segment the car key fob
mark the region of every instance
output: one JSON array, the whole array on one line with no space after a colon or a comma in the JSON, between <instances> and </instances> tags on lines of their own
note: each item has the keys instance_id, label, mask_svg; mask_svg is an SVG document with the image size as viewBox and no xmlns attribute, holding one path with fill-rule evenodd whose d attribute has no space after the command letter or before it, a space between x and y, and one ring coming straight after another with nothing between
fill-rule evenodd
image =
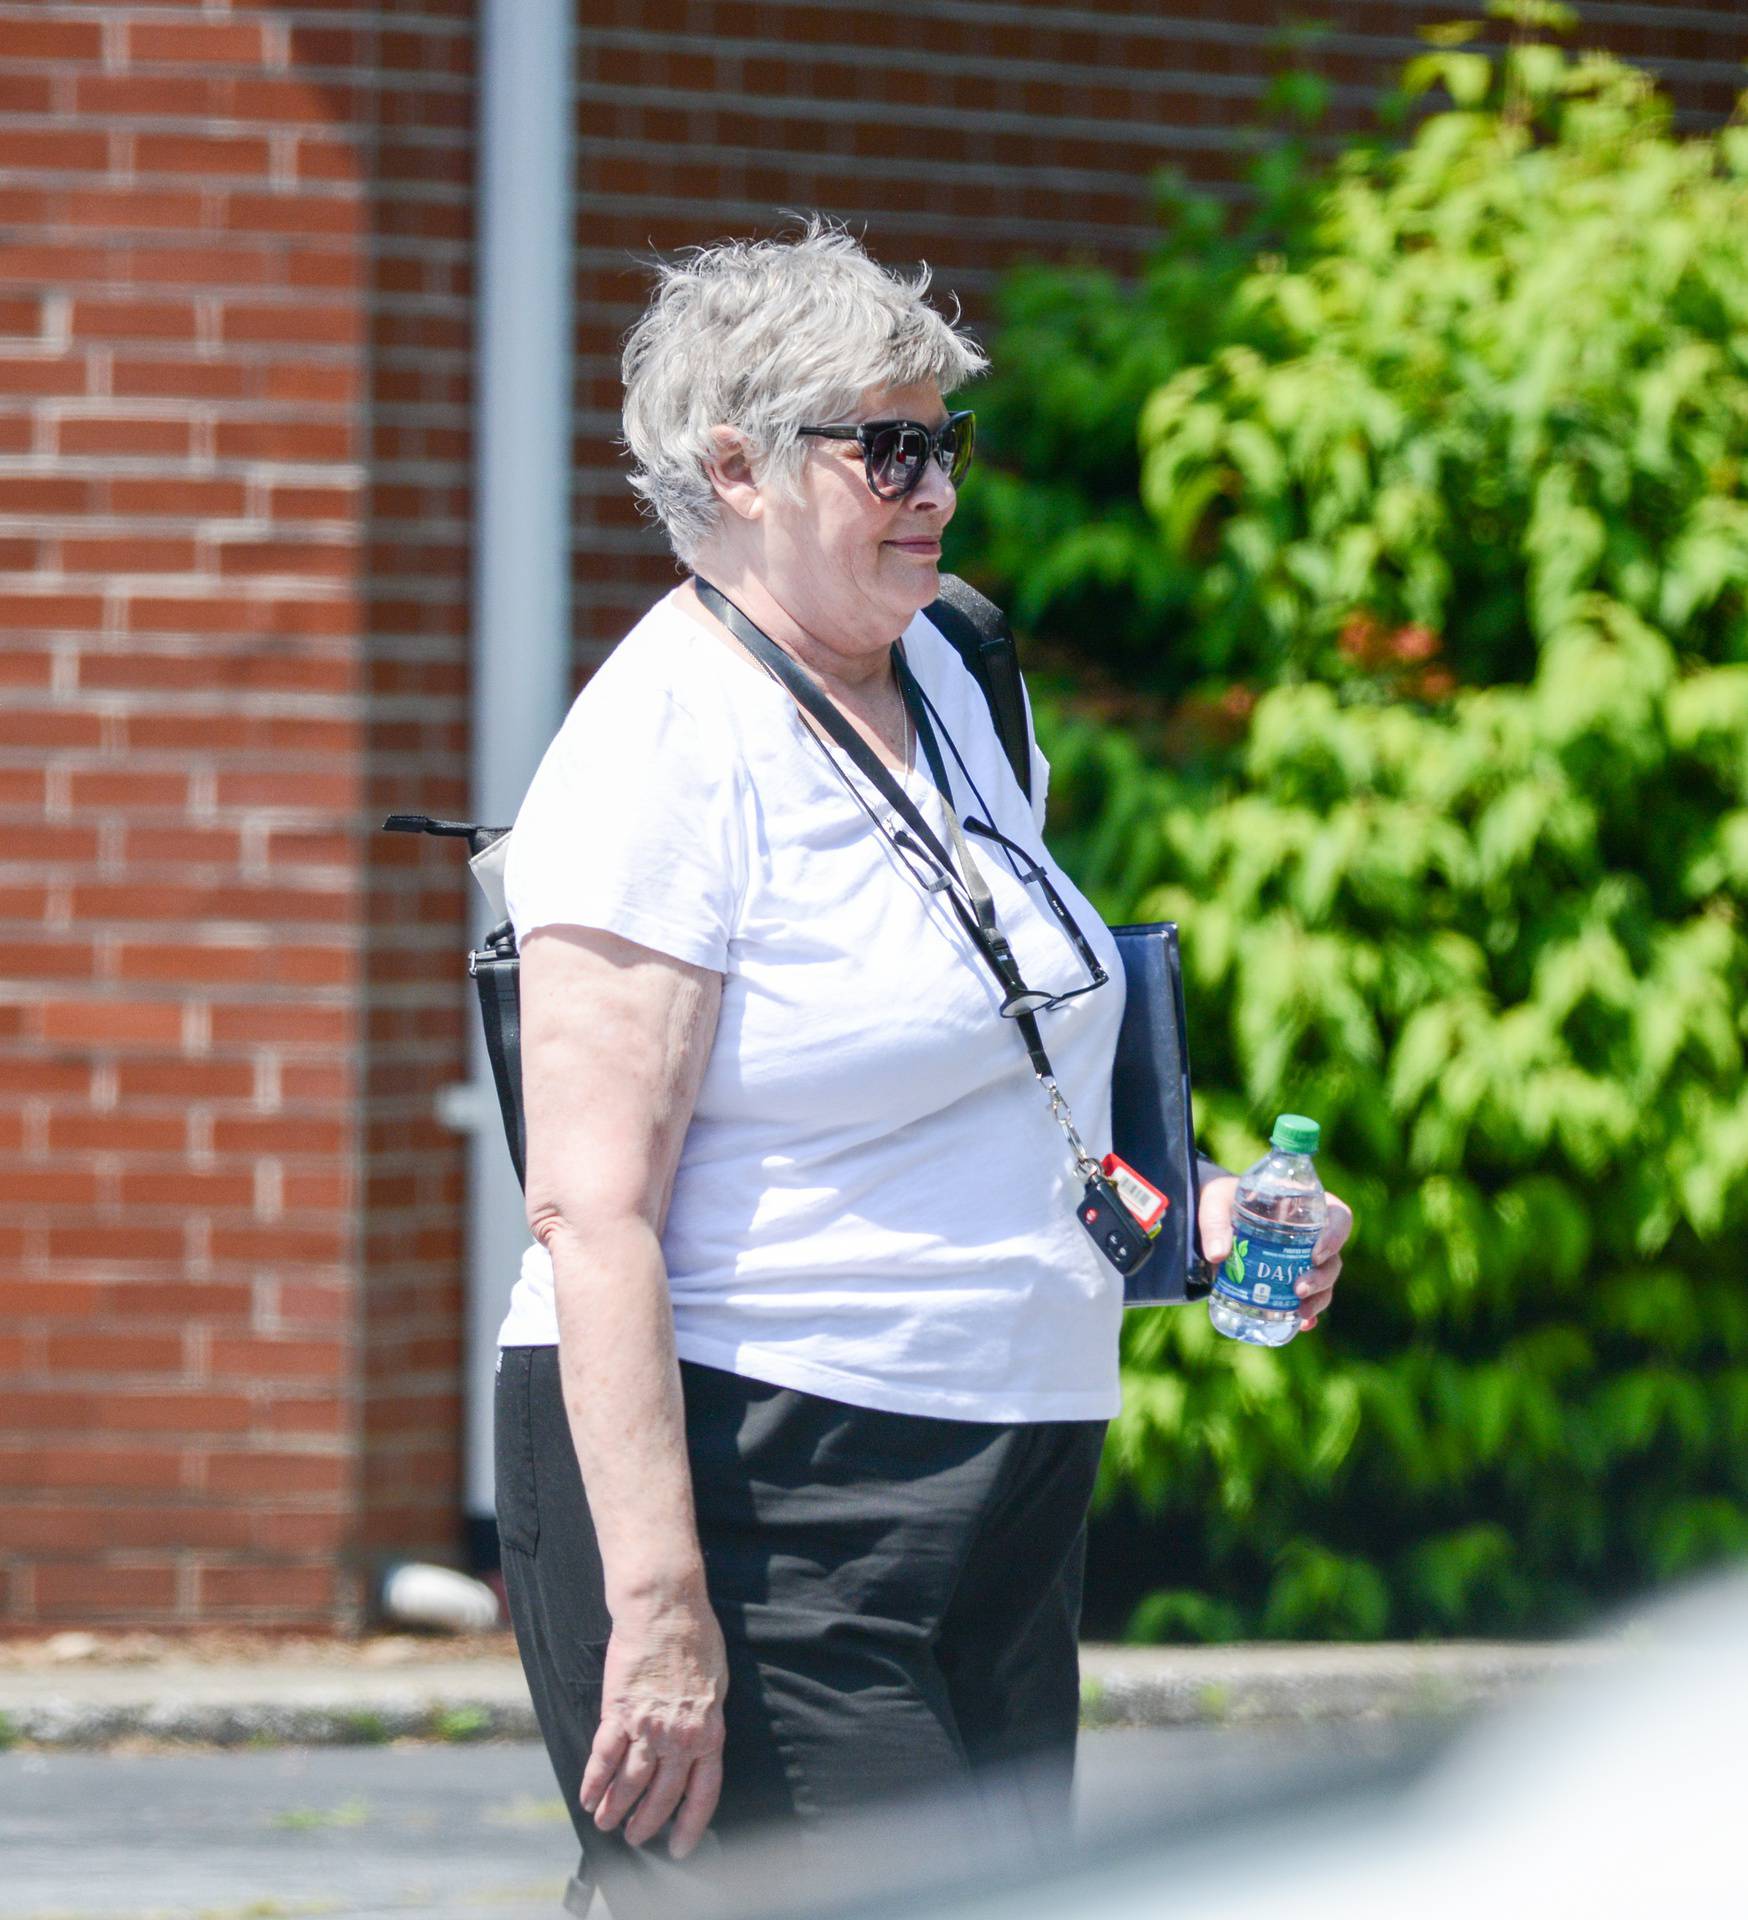
<instances>
[{"instance_id":1,"label":"car key fob","mask_svg":"<svg viewBox=\"0 0 1748 1920\"><path fill-rule=\"evenodd\" d=\"M1112 1266L1125 1275L1138 1271L1154 1253L1156 1243L1131 1215L1109 1179L1100 1172L1088 1178L1077 1212L1083 1228Z\"/></svg>"}]
</instances>

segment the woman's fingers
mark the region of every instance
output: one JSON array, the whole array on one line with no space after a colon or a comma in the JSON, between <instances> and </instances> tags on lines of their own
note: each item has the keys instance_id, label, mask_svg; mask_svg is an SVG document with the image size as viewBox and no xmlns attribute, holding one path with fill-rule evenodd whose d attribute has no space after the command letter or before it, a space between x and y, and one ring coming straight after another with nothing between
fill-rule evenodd
<instances>
[{"instance_id":1,"label":"woman's fingers","mask_svg":"<svg viewBox=\"0 0 1748 1920\"><path fill-rule=\"evenodd\" d=\"M658 1760L650 1746L644 1740L633 1740L596 1804L594 1819L596 1828L609 1832L628 1815L654 1779L658 1770Z\"/></svg>"},{"instance_id":2,"label":"woman's fingers","mask_svg":"<svg viewBox=\"0 0 1748 1920\"><path fill-rule=\"evenodd\" d=\"M1338 1258L1315 1264L1306 1276L1295 1285L1301 1304L1301 1311L1310 1310L1315 1311L1326 1305L1335 1288L1342 1270L1342 1261Z\"/></svg>"},{"instance_id":3,"label":"woman's fingers","mask_svg":"<svg viewBox=\"0 0 1748 1920\"><path fill-rule=\"evenodd\" d=\"M604 1718L597 1730L581 1781L579 1797L584 1811L592 1815L630 1745L629 1737L621 1727Z\"/></svg>"},{"instance_id":4,"label":"woman's fingers","mask_svg":"<svg viewBox=\"0 0 1748 1920\"><path fill-rule=\"evenodd\" d=\"M694 1760L676 1754L660 1758L645 1740L630 1740L623 1732L604 1723L592 1748L580 1795L585 1811L593 1814L597 1828L607 1832L624 1821L624 1838L633 1845L644 1846L678 1810L669 1844L671 1856L681 1860L695 1850L717 1808L724 1776L720 1748Z\"/></svg>"},{"instance_id":5,"label":"woman's fingers","mask_svg":"<svg viewBox=\"0 0 1748 1920\"><path fill-rule=\"evenodd\" d=\"M1318 1318L1330 1305L1342 1262L1338 1258L1316 1265L1307 1278L1298 1283L1300 1327L1301 1331L1308 1331L1315 1326Z\"/></svg>"},{"instance_id":6,"label":"woman's fingers","mask_svg":"<svg viewBox=\"0 0 1748 1920\"><path fill-rule=\"evenodd\" d=\"M720 1749L693 1762L669 1840L670 1856L677 1860L686 1859L697 1847L716 1809L723 1782L723 1762Z\"/></svg>"},{"instance_id":7,"label":"woman's fingers","mask_svg":"<svg viewBox=\"0 0 1748 1920\"><path fill-rule=\"evenodd\" d=\"M663 1758L624 1825L624 1838L633 1846L642 1846L652 1839L672 1814L686 1786L691 1764L687 1760L674 1754Z\"/></svg>"},{"instance_id":8,"label":"woman's fingers","mask_svg":"<svg viewBox=\"0 0 1748 1920\"><path fill-rule=\"evenodd\" d=\"M606 1832L624 1820L624 1838L635 1847L645 1845L673 1817L668 1851L676 1859L685 1859L696 1849L716 1810L724 1778L720 1749L692 1761L674 1755L659 1761L644 1741L629 1741L616 1731L605 1748L599 1738L587 1768L582 1796L585 1811L594 1812L596 1826ZM603 1750L620 1754L612 1773L606 1773ZM599 1786L590 1778L600 1772Z\"/></svg>"},{"instance_id":9,"label":"woman's fingers","mask_svg":"<svg viewBox=\"0 0 1748 1920\"><path fill-rule=\"evenodd\" d=\"M1313 1251L1315 1260L1319 1266L1324 1265L1341 1252L1353 1230L1354 1216L1348 1204L1331 1193L1327 1198L1327 1215L1324 1229Z\"/></svg>"},{"instance_id":10,"label":"woman's fingers","mask_svg":"<svg viewBox=\"0 0 1748 1920\"><path fill-rule=\"evenodd\" d=\"M1351 1234L1354 1222L1351 1208L1336 1196L1329 1195L1325 1228L1314 1250L1314 1263L1308 1276L1298 1284L1300 1303L1300 1331L1311 1331L1331 1303L1333 1292L1342 1271L1340 1252Z\"/></svg>"},{"instance_id":11,"label":"woman's fingers","mask_svg":"<svg viewBox=\"0 0 1748 1920\"><path fill-rule=\"evenodd\" d=\"M1226 1259L1233 1245L1232 1215L1237 1183L1235 1176L1222 1176L1208 1182L1201 1190L1198 1211L1198 1235L1204 1259L1211 1265L1218 1265Z\"/></svg>"}]
</instances>

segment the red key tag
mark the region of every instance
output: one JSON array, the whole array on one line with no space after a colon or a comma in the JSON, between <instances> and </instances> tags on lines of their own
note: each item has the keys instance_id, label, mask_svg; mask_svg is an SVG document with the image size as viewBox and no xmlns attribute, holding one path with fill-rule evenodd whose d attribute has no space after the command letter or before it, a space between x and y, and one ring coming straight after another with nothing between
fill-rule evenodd
<instances>
[{"instance_id":1,"label":"red key tag","mask_svg":"<svg viewBox=\"0 0 1748 1920\"><path fill-rule=\"evenodd\" d=\"M1168 1198L1115 1153L1110 1153L1102 1161L1102 1169L1126 1209L1150 1238L1158 1236L1170 1203Z\"/></svg>"}]
</instances>

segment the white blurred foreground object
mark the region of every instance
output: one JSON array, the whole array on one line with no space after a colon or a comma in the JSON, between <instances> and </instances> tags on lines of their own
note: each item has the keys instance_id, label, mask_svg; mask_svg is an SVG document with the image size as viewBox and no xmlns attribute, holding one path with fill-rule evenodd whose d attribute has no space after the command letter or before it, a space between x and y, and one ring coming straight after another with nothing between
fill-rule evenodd
<instances>
[{"instance_id":1,"label":"white blurred foreground object","mask_svg":"<svg viewBox=\"0 0 1748 1920\"><path fill-rule=\"evenodd\" d=\"M997 1904L959 1897L905 1903L908 1920L1084 1920L1454 1920L1486 1915L1595 1920L1724 1920L1748 1913L1748 1871L1740 1841L1748 1718L1748 1576L1738 1575L1642 1609L1615 1627L1621 1658L1559 1682L1473 1727L1419 1781L1391 1799L1300 1801L1269 1816L1264 1808L1188 1842L1114 1848Z\"/></svg>"},{"instance_id":2,"label":"white blurred foreground object","mask_svg":"<svg viewBox=\"0 0 1748 1920\"><path fill-rule=\"evenodd\" d=\"M1739 1578L1645 1609L1626 1630L1629 1650L1616 1665L1551 1688L1477 1727L1374 1832L1349 1823L1329 1830L1327 1847L1301 1848L1296 1861L1181 1906L1185 1920L1382 1920L1411 1912L1420 1920L1472 1920L1478 1910L1609 1920L1627 1915L1702 1920L1748 1912L1748 1881L1739 1836L1744 1781L1743 1730L1748 1724L1748 1581Z\"/></svg>"},{"instance_id":3,"label":"white blurred foreground object","mask_svg":"<svg viewBox=\"0 0 1748 1920\"><path fill-rule=\"evenodd\" d=\"M499 1624L499 1602L489 1586L454 1570L429 1563L400 1562L391 1566L384 1575L381 1590L381 1609L386 1618L400 1624L460 1633L489 1631Z\"/></svg>"}]
</instances>

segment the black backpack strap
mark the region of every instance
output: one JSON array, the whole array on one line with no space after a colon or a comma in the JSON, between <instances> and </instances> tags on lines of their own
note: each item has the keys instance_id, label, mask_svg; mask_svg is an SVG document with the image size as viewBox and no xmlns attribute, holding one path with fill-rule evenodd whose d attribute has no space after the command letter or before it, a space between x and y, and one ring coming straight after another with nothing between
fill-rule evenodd
<instances>
[{"instance_id":1,"label":"black backpack strap","mask_svg":"<svg viewBox=\"0 0 1748 1920\"><path fill-rule=\"evenodd\" d=\"M520 1051L519 956L511 923L507 919L488 932L483 945L468 955L468 969L475 982L487 1052L510 1156L519 1183L525 1186L526 1146ZM383 830L466 839L474 858L504 838L509 829L414 814L393 814L385 821Z\"/></svg>"},{"instance_id":2,"label":"black backpack strap","mask_svg":"<svg viewBox=\"0 0 1748 1920\"><path fill-rule=\"evenodd\" d=\"M519 1183L526 1185L526 1146L520 1051L519 959L510 922L505 922L488 936L485 946L469 955L469 969L474 978L480 1006L487 1051L510 1155Z\"/></svg>"},{"instance_id":3,"label":"black backpack strap","mask_svg":"<svg viewBox=\"0 0 1748 1920\"><path fill-rule=\"evenodd\" d=\"M1031 750L1022 679L1013 635L1001 608L957 575L940 575L940 597L922 611L954 646L983 693L997 733L1023 793L1031 800Z\"/></svg>"}]
</instances>

